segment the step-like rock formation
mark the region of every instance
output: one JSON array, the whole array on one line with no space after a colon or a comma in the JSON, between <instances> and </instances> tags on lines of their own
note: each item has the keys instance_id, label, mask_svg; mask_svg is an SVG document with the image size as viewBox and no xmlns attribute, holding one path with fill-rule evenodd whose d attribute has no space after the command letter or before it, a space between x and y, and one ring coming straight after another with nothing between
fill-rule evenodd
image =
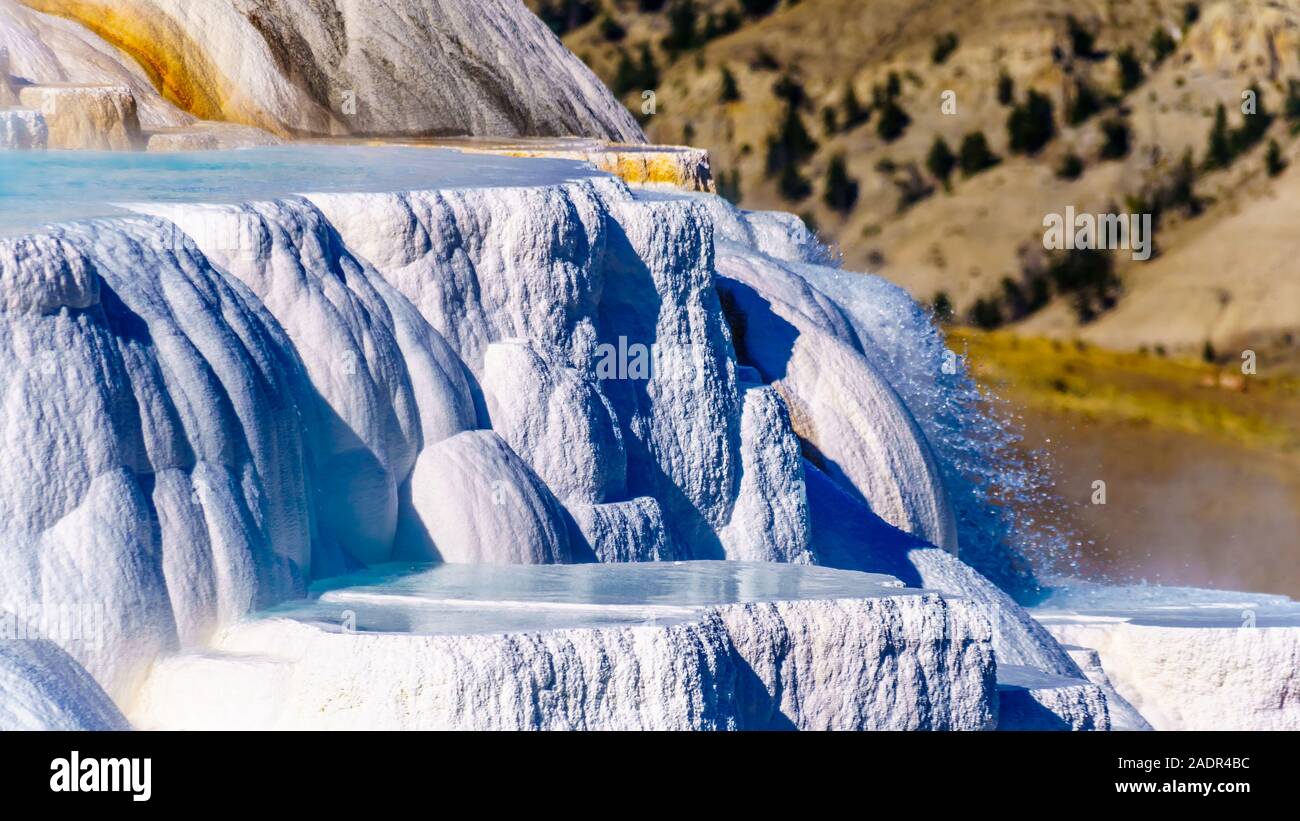
<instances>
[{"instance_id":1,"label":"step-like rock formation","mask_svg":"<svg viewBox=\"0 0 1300 821\"><path fill-rule=\"evenodd\" d=\"M465 180L441 189L382 194L338 192L235 205L136 204L140 216L82 222L0 241L0 531L0 604L95 599L116 614L99 645L69 650L118 701L133 698L151 665L176 651L202 649L250 612L302 595L311 581L388 561L431 560L526 566L581 561L744 559L875 571L961 599L987 625L999 661L1072 678L1082 675L1064 651L998 587L959 558L967 540L989 539L986 529L962 530L950 502L971 492L945 464L926 430L948 437L916 385L890 380L939 372L927 346L881 341L854 289L870 289L869 305L911 322L910 302L863 276L836 286L802 227L775 216L740 213L714 196L641 192L570 163L430 152L433 178ZM866 609L846 622L884 643L872 653L903 652L905 635L888 632L889 612ZM930 715L911 690L891 697L898 726L981 725ZM834 617L780 613L770 635L835 633ZM857 726L844 705L781 713L800 726ZM350 148L352 162L389 167L394 154ZM801 350L788 327L816 336L834 356ZM886 343L899 354L888 372L873 359ZM752 670L773 694L790 687L756 667ZM744 658L755 664L783 640L772 639Z\"/></svg>"},{"instance_id":2,"label":"step-like rock formation","mask_svg":"<svg viewBox=\"0 0 1300 821\"><path fill-rule=\"evenodd\" d=\"M1099 686L1085 679L1050 675L1034 669L1001 664L998 669L999 730L1034 731L1068 730L1073 731L1104 731L1112 729L1106 694Z\"/></svg>"},{"instance_id":3,"label":"step-like rock formation","mask_svg":"<svg viewBox=\"0 0 1300 821\"><path fill-rule=\"evenodd\" d=\"M101 86L61 84L24 87L19 94L20 105L40 113L48 129L47 147L59 149L111 150L135 150L145 147L145 137L141 129L135 99L128 88L121 86Z\"/></svg>"},{"instance_id":4,"label":"step-like rock formation","mask_svg":"<svg viewBox=\"0 0 1300 821\"><path fill-rule=\"evenodd\" d=\"M1157 730L1294 730L1300 728L1300 685L1294 673L1300 663L1300 605L1283 597L1225 591L1151 587L1106 588L1092 585L1056 593L1033 613L1061 643L1093 650L1106 678L1123 699Z\"/></svg>"},{"instance_id":5,"label":"step-like rock formation","mask_svg":"<svg viewBox=\"0 0 1300 821\"><path fill-rule=\"evenodd\" d=\"M777 564L695 563L512 569L483 584L474 568L441 567L425 574L327 591L320 599L226 631L211 652L175 657L160 664L132 704L131 718L138 728L255 729L895 729L990 730L996 719L997 695L989 629L972 607L931 594L900 588L886 577Z\"/></svg>"}]
</instances>

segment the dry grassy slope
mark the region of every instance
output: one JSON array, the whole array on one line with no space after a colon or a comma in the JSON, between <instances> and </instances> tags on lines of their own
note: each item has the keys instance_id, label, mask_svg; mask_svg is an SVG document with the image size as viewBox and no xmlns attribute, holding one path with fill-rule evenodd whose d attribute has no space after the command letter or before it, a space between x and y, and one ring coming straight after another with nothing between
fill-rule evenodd
<instances>
[{"instance_id":1,"label":"dry grassy slope","mask_svg":"<svg viewBox=\"0 0 1300 821\"><path fill-rule=\"evenodd\" d=\"M1201 157L1217 101L1228 104L1234 126L1242 89L1259 81L1270 110L1279 110L1287 78L1300 76L1300 0L1200 3L1200 20L1182 33L1183 0L801 0L668 64L662 52L657 112L645 125L653 142L691 142L713 152L715 174L739 170L743 205L809 213L824 235L838 242L849 266L880 271L927 300L942 289L963 309L1020 272L1017 249L1041 244L1043 215L1072 205L1081 210L1123 210L1126 195L1164 176L1188 147ZM1262 173L1262 146L1227 170L1199 179L1197 192L1213 201L1207 213L1182 225L1168 219L1157 237L1165 255L1147 263L1122 266L1128 296L1113 314L1081 330L1084 337L1116 347L1161 344L1172 350L1198 350L1207 338L1224 350L1240 345L1277 350L1300 325L1300 232L1286 230L1287 208L1300 185L1300 170L1269 181ZM764 172L765 144L782 111L771 87L786 70L798 77L811 99L803 118L820 147L804 169L815 190L804 202L787 202ZM1100 116L1075 129L1062 126L1070 76L1083 76L1099 92L1118 93L1117 51L1129 45L1144 59L1147 80L1121 101L1134 135L1134 148L1124 161L1099 161ZM983 131L1003 164L900 211L896 180L907 172L877 170L884 159L903 169L913 162L925 178L924 159L936 134L956 149L964 133ZM1030 86L1053 97L1060 134L1040 155L1030 158L1007 156L1006 108L996 100L996 80L1004 71L1014 80L1018 100ZM888 144L877 135L874 119L848 132L826 133L820 109L839 105L847 82L864 105L892 70L903 77L901 103L914 122L900 139ZM605 7L629 32L619 45L604 40L598 20L566 35L566 43L610 81L619 47L634 51L642 39L657 40L667 28L663 14L636 14L637 0L605 0ZM860 187L858 206L842 217L821 203L826 164L841 152ZM1028 331L1070 335L1081 332L1070 311L1059 305L1028 321ZM1072 56L1065 15L1073 14L1096 33L1097 59ZM1181 38L1175 55L1153 70L1148 42L1158 26ZM1088 170L1072 183L1057 179L1053 170L1069 150L1084 158ZM930 59L936 35L956 32L960 45L942 66ZM742 96L736 103L719 101L723 65L736 76ZM941 94L949 88L957 93L957 115L940 112ZM1269 133L1293 154L1285 123L1279 121ZM731 7L731 0L696 1L703 11ZM780 68L765 67L762 55L773 57ZM635 91L627 103L640 108Z\"/></svg>"}]
</instances>

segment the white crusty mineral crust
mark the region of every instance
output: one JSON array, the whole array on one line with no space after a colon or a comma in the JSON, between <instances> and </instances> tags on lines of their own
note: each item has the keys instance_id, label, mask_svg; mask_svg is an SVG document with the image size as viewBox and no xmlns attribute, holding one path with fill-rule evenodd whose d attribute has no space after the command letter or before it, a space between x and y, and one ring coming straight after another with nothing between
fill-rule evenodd
<instances>
[{"instance_id":1,"label":"white crusty mineral crust","mask_svg":"<svg viewBox=\"0 0 1300 821\"><path fill-rule=\"evenodd\" d=\"M570 561L569 529L562 507L540 479L496 432L490 431L466 431L423 450L411 478L411 506L427 537L422 540L419 535L403 536L399 557L462 563L507 564L564 563Z\"/></svg>"},{"instance_id":2,"label":"white crusty mineral crust","mask_svg":"<svg viewBox=\"0 0 1300 821\"><path fill-rule=\"evenodd\" d=\"M669 561L690 557L671 540L659 503L653 497L643 496L627 501L602 504L569 503L567 508L578 530L577 538L582 541L599 562L628 562Z\"/></svg>"},{"instance_id":3,"label":"white crusty mineral crust","mask_svg":"<svg viewBox=\"0 0 1300 821\"><path fill-rule=\"evenodd\" d=\"M210 260L247 284L285 329L304 363L315 392L318 425L309 430L320 469L321 513L324 525L348 555L363 563L391 560L397 531L412 532L403 521L413 514L404 501L405 487L421 448L478 424L463 364L438 333L376 273L349 254L330 225L314 207L300 199L240 206L137 206L141 210L167 218L194 239Z\"/></svg>"},{"instance_id":4,"label":"white crusty mineral crust","mask_svg":"<svg viewBox=\"0 0 1300 821\"><path fill-rule=\"evenodd\" d=\"M599 308L599 337L605 351L616 350L623 361L623 351L650 350L653 362L650 379L603 378L603 386L624 426L629 492L657 497L678 540L691 546L694 558L720 558L725 554L716 532L729 522L740 474L740 399L730 335L714 285L713 228L705 210L689 200L634 200L611 188L606 194L609 209L604 282ZM606 358L597 364L597 375L602 375Z\"/></svg>"},{"instance_id":5,"label":"white crusty mineral crust","mask_svg":"<svg viewBox=\"0 0 1300 821\"><path fill-rule=\"evenodd\" d=\"M1132 705L1115 690L1101 663L1099 654L1093 649L1062 645L1071 658L1083 672L1087 679L1101 688L1105 696L1111 720L1111 729L1121 731L1152 731L1152 727Z\"/></svg>"},{"instance_id":6,"label":"white crusty mineral crust","mask_svg":"<svg viewBox=\"0 0 1300 821\"><path fill-rule=\"evenodd\" d=\"M1114 688L1157 730L1300 730L1300 682L1294 672L1300 668L1300 626L1252 627L1143 625L1116 618L1081 618L1076 621L1054 616L1045 620L1051 633L1062 643L1095 649Z\"/></svg>"},{"instance_id":7,"label":"white crusty mineral crust","mask_svg":"<svg viewBox=\"0 0 1300 821\"><path fill-rule=\"evenodd\" d=\"M160 664L128 712L142 728L481 729L991 729L995 719L995 674L987 627L965 604L913 592L856 600L811 600L707 606L689 621L661 626L615 627L478 635L348 634L286 619L263 620L230 628L213 653L177 656Z\"/></svg>"},{"instance_id":8,"label":"white crusty mineral crust","mask_svg":"<svg viewBox=\"0 0 1300 821\"><path fill-rule=\"evenodd\" d=\"M718 260L719 286L736 321L744 323L745 333L736 342L739 360L752 365L786 398L796 433L817 452L819 466L887 522L927 542L954 551L957 546L956 523L930 449L908 409L865 356L847 318L836 304L780 261L723 246Z\"/></svg>"},{"instance_id":9,"label":"white crusty mineral crust","mask_svg":"<svg viewBox=\"0 0 1300 821\"><path fill-rule=\"evenodd\" d=\"M741 727L834 730L990 729L993 721L990 632L982 617L965 603L930 594L830 601L783 601L718 608L738 657L743 660L739 702Z\"/></svg>"},{"instance_id":10,"label":"white crusty mineral crust","mask_svg":"<svg viewBox=\"0 0 1300 821\"><path fill-rule=\"evenodd\" d=\"M99 685L75 660L50 640L0 639L0 731L60 730L65 731L98 731L130 729L126 719ZM0 613L0 622L13 619L12 614Z\"/></svg>"},{"instance_id":11,"label":"white crusty mineral crust","mask_svg":"<svg viewBox=\"0 0 1300 821\"><path fill-rule=\"evenodd\" d=\"M767 386L744 386L741 428L741 474L737 496L730 521L719 535L728 559L748 561L775 561L797 563L814 563L816 559L811 543L810 521L800 445L791 427L784 402L775 389Z\"/></svg>"},{"instance_id":12,"label":"white crusty mineral crust","mask_svg":"<svg viewBox=\"0 0 1300 821\"><path fill-rule=\"evenodd\" d=\"M475 373L480 375L489 343L523 338L538 350L557 352L566 364L588 372L595 353L595 331L591 319L600 296L607 213L600 192L610 186L583 182L524 188L491 188L385 194L314 194L309 196L355 255L368 261L441 333Z\"/></svg>"},{"instance_id":13,"label":"white crusty mineral crust","mask_svg":"<svg viewBox=\"0 0 1300 821\"><path fill-rule=\"evenodd\" d=\"M737 307L740 279L724 283L737 323L735 344L757 361L741 373L714 274L714 222L760 235L785 231L776 221L749 223L721 203L635 192L615 180L599 179L511 188L503 186L404 194L329 194L242 205L150 205L137 208L163 218L94 221L34 238L0 241L0 347L3 418L0 525L13 549L0 554L0 600L94 601L123 614L102 652L73 653L116 699L127 696L158 655L203 645L219 629L253 610L301 593L306 582L376 562L423 559L491 563L748 558L878 570L962 597L990 623L1000 661L1077 677L1070 658L1000 590L953 556L883 521L872 504L942 541L950 514L922 433L905 402L876 371L852 320L811 283L812 271L730 243L725 256L769 296ZM850 712L799 707L798 723L851 723ZM920 704L896 709L900 720L942 724ZM800 458L801 431L830 476ZM652 372L637 376L628 365L647 354Z\"/></svg>"},{"instance_id":14,"label":"white crusty mineral crust","mask_svg":"<svg viewBox=\"0 0 1300 821\"><path fill-rule=\"evenodd\" d=\"M267 132L253 127L229 123L208 122L204 121L185 127L155 130L149 133L146 147L149 152L179 152L221 150L228 150L275 145L283 141Z\"/></svg>"},{"instance_id":15,"label":"white crusty mineral crust","mask_svg":"<svg viewBox=\"0 0 1300 821\"><path fill-rule=\"evenodd\" d=\"M1065 677L1081 678L1082 673L1055 640L1028 612L978 572L961 562L959 558L893 528L844 491L816 467L805 462L806 483L812 527L812 544L816 547L819 563L834 567L888 574L900 578L908 586L925 587L968 600L991 622L994 646L1000 663L1028 667Z\"/></svg>"},{"instance_id":16,"label":"white crusty mineral crust","mask_svg":"<svg viewBox=\"0 0 1300 821\"><path fill-rule=\"evenodd\" d=\"M521 341L494 343L487 349L481 383L492 429L498 432L564 503L593 504L624 497L627 465L621 434L614 410L593 377L563 365L553 363Z\"/></svg>"},{"instance_id":17,"label":"white crusty mineral crust","mask_svg":"<svg viewBox=\"0 0 1300 821\"><path fill-rule=\"evenodd\" d=\"M127 694L157 653L204 641L217 624L301 591L313 551L308 462L302 443L299 410L306 379L288 341L250 292L212 269L197 248L155 220L133 219L66 226L46 235L0 241L0 462L0 606L20 611L51 606L97 606L112 614L100 643L67 648L115 698Z\"/></svg>"}]
</instances>

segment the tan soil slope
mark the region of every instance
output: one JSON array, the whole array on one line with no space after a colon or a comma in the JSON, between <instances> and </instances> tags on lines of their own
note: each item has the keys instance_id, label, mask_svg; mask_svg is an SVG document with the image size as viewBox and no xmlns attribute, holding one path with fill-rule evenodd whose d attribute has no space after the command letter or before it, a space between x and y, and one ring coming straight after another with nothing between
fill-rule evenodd
<instances>
[{"instance_id":1,"label":"tan soil slope","mask_svg":"<svg viewBox=\"0 0 1300 821\"><path fill-rule=\"evenodd\" d=\"M944 290L963 313L979 296L997 292L1004 277L1021 277L1020 249L1041 247L1043 215L1072 206L1081 211L1126 211L1126 198L1165 181L1188 148L1200 162L1218 102L1228 106L1230 126L1240 123L1241 92L1258 82L1268 111L1281 112L1288 79L1300 78L1300 0L1199 3L1197 20L1187 23L1185 0L812 0L781 4L773 13L673 59L659 46L674 0L654 15L640 14L638 0L605 0L602 8L627 31L619 42L609 42L600 17L566 35L565 42L612 83L620 49L635 56L643 39L653 44L661 78L656 90L657 112L642 121L652 142L690 143L710 150L718 180L738 171L742 205L796 211L813 220L824 236L839 243L849 267L879 271L927 300ZM1082 330L1086 337L1108 344L1198 350L1207 338L1220 348L1241 343L1281 345L1300 328L1300 304L1293 288L1300 275L1300 232L1285 231L1291 189L1300 184L1294 170L1270 181L1262 173L1265 144L1275 138L1289 157L1297 146L1280 116L1263 141L1228 170L1200 175L1195 188L1209 209L1180 227L1177 215L1166 219L1156 238L1164 256L1141 265L1118 260L1129 296L1112 315ZM801 168L813 191L802 201L786 200L766 171L766 144L784 109L772 86L785 74L797 78L809 100L800 113L819 149ZM1058 135L1041 153L1029 158L1009 155L1006 123L1009 109L997 100L998 77L1010 76L1019 101L1030 87L1052 98ZM829 131L823 121L823 108L840 109L849 84L863 106L892 71L902 80L899 101L913 121L902 137L888 143L876 133L876 115L859 127ZM955 151L964 135L984 133L1002 165L942 190L925 170L925 157L937 135ZM856 207L843 216L822 203L826 170L833 156L842 154L860 190ZM1118 103L1076 127L1065 126L1064 113L1077 77ZM1120 114L1132 130L1132 149L1122 161L1100 159L1102 119ZM1030 320L1029 331L1073 335L1080 328L1063 305ZM1142 62L1144 81L1127 95L1120 89L1118 52L1127 46ZM1075 54L1067 24L1071 14L1095 35L1094 54ZM1055 170L1071 151L1084 159L1085 171L1077 181L1058 180ZM1175 38L1175 53L1157 65L1149 42L1158 28ZM932 59L936 36L956 33L958 48L940 65ZM723 66L736 78L740 100L721 101ZM701 21L737 3L696 1ZM934 191L908 207L899 192L908 184ZM957 114L944 114L939 107L945 90L956 92ZM632 89L623 100L639 112L640 91Z\"/></svg>"}]
</instances>

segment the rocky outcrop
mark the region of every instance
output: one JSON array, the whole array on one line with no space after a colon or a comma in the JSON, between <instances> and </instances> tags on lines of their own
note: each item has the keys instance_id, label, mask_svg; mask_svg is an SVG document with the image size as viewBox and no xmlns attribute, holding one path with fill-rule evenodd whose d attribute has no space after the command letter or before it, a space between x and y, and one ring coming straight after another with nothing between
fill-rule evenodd
<instances>
[{"instance_id":1,"label":"rocky outcrop","mask_svg":"<svg viewBox=\"0 0 1300 821\"><path fill-rule=\"evenodd\" d=\"M42 85L23 88L19 94L21 105L41 113L48 129L49 148L99 150L134 150L144 147L145 139L140 126L135 99L128 88L120 86Z\"/></svg>"},{"instance_id":2,"label":"rocky outcrop","mask_svg":"<svg viewBox=\"0 0 1300 821\"><path fill-rule=\"evenodd\" d=\"M1300 13L1284 4L1261 3L1250 0L1226 0L1207 5L1195 25L1189 28L1182 45L1189 61L1208 71L1248 74L1259 72L1270 81L1278 81L1283 73L1294 69L1300 61Z\"/></svg>"},{"instance_id":3,"label":"rocky outcrop","mask_svg":"<svg viewBox=\"0 0 1300 821\"><path fill-rule=\"evenodd\" d=\"M168 100L195 117L253 125L279 135L580 136L639 142L644 139L632 116L519 0L481 0L470 5L456 0L380 0L359 4L322 0L209 0L22 0L31 8L77 21L148 68L151 80Z\"/></svg>"}]
</instances>

